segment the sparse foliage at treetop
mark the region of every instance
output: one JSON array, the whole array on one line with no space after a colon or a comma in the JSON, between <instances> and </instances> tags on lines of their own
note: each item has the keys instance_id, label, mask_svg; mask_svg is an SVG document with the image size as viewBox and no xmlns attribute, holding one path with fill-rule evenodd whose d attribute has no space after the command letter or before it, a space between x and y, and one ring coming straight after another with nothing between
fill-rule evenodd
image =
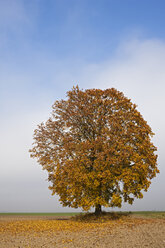
<instances>
[{"instance_id":1,"label":"sparse foliage at treetop","mask_svg":"<svg viewBox=\"0 0 165 248\"><path fill-rule=\"evenodd\" d=\"M150 127L138 111L133 103L120 92L113 88L104 90L94 89L80 90L78 86L67 93L67 99L54 102L51 116L45 123L41 123L34 132L34 140L33 147L30 151L32 157L37 158L38 163L48 172L48 179L51 184L49 187L53 194L59 195L61 203L65 206L69 206L74 208L81 207L85 210L95 207L96 214L101 212L101 206L110 207L116 206L121 207L123 201L132 204L135 197L138 198L143 198L143 190L147 191L150 185L151 181L159 171L157 167L157 155L155 154L156 148L151 141L153 133Z\"/></svg>"}]
</instances>

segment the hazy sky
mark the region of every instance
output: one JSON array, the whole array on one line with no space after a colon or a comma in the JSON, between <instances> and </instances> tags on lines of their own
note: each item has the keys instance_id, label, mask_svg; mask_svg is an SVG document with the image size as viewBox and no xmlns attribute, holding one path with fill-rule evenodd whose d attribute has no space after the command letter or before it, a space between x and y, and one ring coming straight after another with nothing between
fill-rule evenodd
<instances>
[{"instance_id":1,"label":"hazy sky","mask_svg":"<svg viewBox=\"0 0 165 248\"><path fill-rule=\"evenodd\" d=\"M53 102L58 99L65 98L67 91L71 89L73 85L79 84L79 88L99 88L103 89L114 87L125 94L129 98L138 105L138 109L151 127L155 134L153 141L158 148L158 166L161 172L152 182L151 187L142 200L136 200L133 205L124 205L122 210L165 210L165 154L164 150L165 144L165 118L164 114L165 96L165 0L159 0L47 0L0 0L0 114L1 118L0 125L0 212L33 212L37 211L52 212L73 211L73 209L63 208L58 201L58 197L51 196L51 192L48 188L47 174L36 161L30 158L28 150L31 148L33 132L37 125L49 117Z\"/></svg>"}]
</instances>

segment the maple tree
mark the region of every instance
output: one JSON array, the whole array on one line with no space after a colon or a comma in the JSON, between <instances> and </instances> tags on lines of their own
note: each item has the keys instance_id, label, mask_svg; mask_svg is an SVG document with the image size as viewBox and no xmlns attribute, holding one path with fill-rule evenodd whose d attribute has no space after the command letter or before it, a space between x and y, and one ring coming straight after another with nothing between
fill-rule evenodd
<instances>
[{"instance_id":1,"label":"maple tree","mask_svg":"<svg viewBox=\"0 0 165 248\"><path fill-rule=\"evenodd\" d=\"M32 157L37 158L38 163L48 172L48 179L51 184L49 187L53 194L59 195L61 203L65 206L76 208L80 207L87 211L94 206L96 214L101 212L101 207L121 207L123 201L132 204L135 198L143 198L143 191L147 191L150 185L151 181L159 171L157 167L157 155L155 154L156 148L151 141L151 137L154 135L150 127L139 112L134 104L120 92L113 88L104 90L98 89L94 89L80 90L78 86L67 92L67 99L54 102L51 116L45 123L41 123L34 132L34 141L32 149L30 151Z\"/></svg>"}]
</instances>

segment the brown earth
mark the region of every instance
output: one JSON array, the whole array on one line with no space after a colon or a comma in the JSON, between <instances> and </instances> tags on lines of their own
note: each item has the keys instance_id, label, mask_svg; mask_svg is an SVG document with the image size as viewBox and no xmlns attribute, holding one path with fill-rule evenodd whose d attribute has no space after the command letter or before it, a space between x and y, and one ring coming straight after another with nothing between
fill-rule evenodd
<instances>
[{"instance_id":1,"label":"brown earth","mask_svg":"<svg viewBox=\"0 0 165 248\"><path fill-rule=\"evenodd\" d=\"M74 220L64 216L24 216L0 216L0 248L52 248L54 247L59 248L94 248L92 247L101 248L147 248L165 248L165 219L136 218L132 216L125 216L118 219L99 222L81 222L77 220Z\"/></svg>"}]
</instances>

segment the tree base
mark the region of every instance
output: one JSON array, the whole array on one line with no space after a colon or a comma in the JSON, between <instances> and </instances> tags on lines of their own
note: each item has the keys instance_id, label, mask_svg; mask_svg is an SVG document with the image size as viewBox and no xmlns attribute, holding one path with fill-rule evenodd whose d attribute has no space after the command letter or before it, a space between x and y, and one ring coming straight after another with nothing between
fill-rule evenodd
<instances>
[{"instance_id":1,"label":"tree base","mask_svg":"<svg viewBox=\"0 0 165 248\"><path fill-rule=\"evenodd\" d=\"M101 205L99 203L95 208L95 215L101 215L102 213Z\"/></svg>"}]
</instances>

